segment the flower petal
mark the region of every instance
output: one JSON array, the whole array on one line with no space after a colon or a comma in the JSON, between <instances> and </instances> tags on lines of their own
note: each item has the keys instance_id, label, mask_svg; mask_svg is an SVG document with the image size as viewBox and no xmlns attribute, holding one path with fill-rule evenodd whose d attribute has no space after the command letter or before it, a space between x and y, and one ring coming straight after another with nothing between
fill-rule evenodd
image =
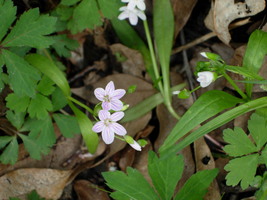
<instances>
[{"instance_id":1,"label":"flower petal","mask_svg":"<svg viewBox=\"0 0 267 200\"><path fill-rule=\"evenodd\" d=\"M106 85L105 89L106 95L112 94L114 92L115 88L113 81L111 81Z\"/></svg>"},{"instance_id":2,"label":"flower petal","mask_svg":"<svg viewBox=\"0 0 267 200\"><path fill-rule=\"evenodd\" d=\"M120 100L116 99L112 99L110 103L111 103L110 109L114 110L115 111L119 111L123 108L123 104Z\"/></svg>"},{"instance_id":3,"label":"flower petal","mask_svg":"<svg viewBox=\"0 0 267 200\"><path fill-rule=\"evenodd\" d=\"M141 147L135 140L133 144L129 144L131 147L138 151L141 151Z\"/></svg>"},{"instance_id":4,"label":"flower petal","mask_svg":"<svg viewBox=\"0 0 267 200\"><path fill-rule=\"evenodd\" d=\"M102 137L103 141L107 144L111 144L114 140L114 133L109 127L105 127L103 131L102 132Z\"/></svg>"},{"instance_id":5,"label":"flower petal","mask_svg":"<svg viewBox=\"0 0 267 200\"><path fill-rule=\"evenodd\" d=\"M103 101L105 93L105 90L102 88L97 88L94 90L94 94L98 100Z\"/></svg>"},{"instance_id":6,"label":"flower petal","mask_svg":"<svg viewBox=\"0 0 267 200\"><path fill-rule=\"evenodd\" d=\"M136 4L139 9L143 11L146 9L146 6L143 0L141 0Z\"/></svg>"},{"instance_id":7,"label":"flower petal","mask_svg":"<svg viewBox=\"0 0 267 200\"><path fill-rule=\"evenodd\" d=\"M121 0L121 2L127 3L131 0Z\"/></svg>"},{"instance_id":8,"label":"flower petal","mask_svg":"<svg viewBox=\"0 0 267 200\"><path fill-rule=\"evenodd\" d=\"M132 12L130 13L129 14L129 20L131 25L137 25L138 21L138 18L136 14Z\"/></svg>"},{"instance_id":9,"label":"flower petal","mask_svg":"<svg viewBox=\"0 0 267 200\"><path fill-rule=\"evenodd\" d=\"M135 1L131 1L133 0L129 1L128 5L127 6L128 9L130 10L134 10L136 6L136 5Z\"/></svg>"},{"instance_id":10,"label":"flower petal","mask_svg":"<svg viewBox=\"0 0 267 200\"><path fill-rule=\"evenodd\" d=\"M101 107L102 105L103 110L110 110L111 108L111 103L109 102L102 102Z\"/></svg>"},{"instance_id":11,"label":"flower petal","mask_svg":"<svg viewBox=\"0 0 267 200\"><path fill-rule=\"evenodd\" d=\"M127 131L126 130L123 126L118 123L113 123L112 126L113 129L116 134L122 136L126 135Z\"/></svg>"},{"instance_id":12,"label":"flower petal","mask_svg":"<svg viewBox=\"0 0 267 200\"><path fill-rule=\"evenodd\" d=\"M118 17L119 20L123 20L129 17L128 13L124 11L124 12L121 13Z\"/></svg>"},{"instance_id":13,"label":"flower petal","mask_svg":"<svg viewBox=\"0 0 267 200\"><path fill-rule=\"evenodd\" d=\"M124 112L117 112L113 113L110 117L111 121L115 122L121 120L124 116Z\"/></svg>"},{"instance_id":14,"label":"flower petal","mask_svg":"<svg viewBox=\"0 0 267 200\"><path fill-rule=\"evenodd\" d=\"M146 14L145 16L144 12L137 10L137 13L136 13L139 18L143 20L146 20Z\"/></svg>"},{"instance_id":15,"label":"flower petal","mask_svg":"<svg viewBox=\"0 0 267 200\"><path fill-rule=\"evenodd\" d=\"M100 110L98 114L99 119L102 121L104 121L106 119L110 118L111 115L110 114L107 110Z\"/></svg>"},{"instance_id":16,"label":"flower petal","mask_svg":"<svg viewBox=\"0 0 267 200\"><path fill-rule=\"evenodd\" d=\"M100 121L96 123L92 128L93 131L97 133L102 132L105 125L104 124L102 121Z\"/></svg>"},{"instance_id":17,"label":"flower petal","mask_svg":"<svg viewBox=\"0 0 267 200\"><path fill-rule=\"evenodd\" d=\"M120 99L121 98L125 95L126 91L123 89L117 89L113 92L112 97L113 98Z\"/></svg>"}]
</instances>

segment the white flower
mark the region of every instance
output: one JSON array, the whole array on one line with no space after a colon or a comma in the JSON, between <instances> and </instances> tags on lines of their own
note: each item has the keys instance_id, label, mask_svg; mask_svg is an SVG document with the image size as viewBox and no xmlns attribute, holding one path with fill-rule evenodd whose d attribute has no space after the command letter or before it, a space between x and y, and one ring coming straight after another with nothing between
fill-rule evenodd
<instances>
[{"instance_id":1,"label":"white flower","mask_svg":"<svg viewBox=\"0 0 267 200\"><path fill-rule=\"evenodd\" d=\"M200 86L204 88L208 86L213 82L214 78L214 73L209 71L205 71L201 72L198 72L197 76L198 75L197 81L200 82Z\"/></svg>"},{"instance_id":2,"label":"white flower","mask_svg":"<svg viewBox=\"0 0 267 200\"><path fill-rule=\"evenodd\" d=\"M146 20L146 15L141 11L135 8L134 9L130 9L126 6L124 6L119 9L119 10L123 12L118 16L119 21L120 20L123 20L127 18L129 18L130 24L132 25L136 25L138 22L138 17L143 20Z\"/></svg>"},{"instance_id":3,"label":"white flower","mask_svg":"<svg viewBox=\"0 0 267 200\"><path fill-rule=\"evenodd\" d=\"M132 144L129 143L129 145L133 148L138 151L141 151L141 146L137 143L139 142L134 141L134 143Z\"/></svg>"},{"instance_id":4,"label":"white flower","mask_svg":"<svg viewBox=\"0 0 267 200\"><path fill-rule=\"evenodd\" d=\"M124 117L124 113L122 112L116 112L112 114L111 114L106 110L100 110L98 116L101 121L97 122L93 127L92 130L97 133L102 132L102 137L103 141L107 144L111 144L114 141L115 133L118 135L122 136L126 135L127 132L125 128L116 121L118 121Z\"/></svg>"},{"instance_id":5,"label":"white flower","mask_svg":"<svg viewBox=\"0 0 267 200\"><path fill-rule=\"evenodd\" d=\"M203 52L199 53L202 54L200 55L206 58L208 58L207 54L205 53L207 52Z\"/></svg>"},{"instance_id":6,"label":"white flower","mask_svg":"<svg viewBox=\"0 0 267 200\"><path fill-rule=\"evenodd\" d=\"M132 10L133 9L137 7L139 9L143 11L147 8L146 7L144 0L122 0L122 2L127 3L128 3L127 7Z\"/></svg>"}]
</instances>

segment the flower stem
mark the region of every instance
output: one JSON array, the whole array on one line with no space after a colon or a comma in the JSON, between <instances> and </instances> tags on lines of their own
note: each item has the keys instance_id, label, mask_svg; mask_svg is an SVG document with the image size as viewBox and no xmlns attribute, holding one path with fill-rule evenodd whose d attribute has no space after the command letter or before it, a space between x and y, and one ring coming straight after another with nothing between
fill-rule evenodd
<instances>
[{"instance_id":1,"label":"flower stem","mask_svg":"<svg viewBox=\"0 0 267 200\"><path fill-rule=\"evenodd\" d=\"M222 72L222 74L225 78L233 87L240 95L244 100L247 100L248 98L248 96L242 91L241 90L232 79L226 72Z\"/></svg>"},{"instance_id":2,"label":"flower stem","mask_svg":"<svg viewBox=\"0 0 267 200\"><path fill-rule=\"evenodd\" d=\"M115 134L115 138L116 138L122 141L125 141L125 139L116 135Z\"/></svg>"},{"instance_id":3,"label":"flower stem","mask_svg":"<svg viewBox=\"0 0 267 200\"><path fill-rule=\"evenodd\" d=\"M90 108L84 104L70 96L69 95L68 99L78 105L90 112L93 116L94 115L94 111Z\"/></svg>"}]
</instances>

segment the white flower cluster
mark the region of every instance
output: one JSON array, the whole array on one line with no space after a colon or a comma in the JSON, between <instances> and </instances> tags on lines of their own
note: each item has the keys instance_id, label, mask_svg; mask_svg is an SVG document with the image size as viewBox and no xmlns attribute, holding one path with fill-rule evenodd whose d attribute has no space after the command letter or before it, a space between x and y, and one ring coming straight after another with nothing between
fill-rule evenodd
<instances>
[{"instance_id":1,"label":"white flower cluster","mask_svg":"<svg viewBox=\"0 0 267 200\"><path fill-rule=\"evenodd\" d=\"M123 12L118 16L118 19L123 20L129 18L130 24L133 25L137 25L138 21L138 17L143 20L146 20L146 16L144 13L146 6L144 0L121 0L122 2L127 3L128 3L127 6L124 6L119 9L119 10Z\"/></svg>"}]
</instances>

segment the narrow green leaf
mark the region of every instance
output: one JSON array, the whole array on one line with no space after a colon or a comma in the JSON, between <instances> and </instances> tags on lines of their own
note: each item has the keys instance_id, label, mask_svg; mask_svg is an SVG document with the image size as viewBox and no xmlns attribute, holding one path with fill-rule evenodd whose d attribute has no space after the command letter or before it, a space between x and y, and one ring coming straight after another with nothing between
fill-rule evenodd
<instances>
[{"instance_id":1,"label":"narrow green leaf","mask_svg":"<svg viewBox=\"0 0 267 200\"><path fill-rule=\"evenodd\" d=\"M26 112L26 111L28 107L30 102L30 98L27 96L19 96L14 93L12 93L8 95L5 100L7 101L6 106L11 109L18 113L21 112Z\"/></svg>"},{"instance_id":2,"label":"narrow green leaf","mask_svg":"<svg viewBox=\"0 0 267 200\"><path fill-rule=\"evenodd\" d=\"M248 122L248 128L250 132L250 134L253 138L259 150L266 144L267 140L267 121L266 117L261 116L255 113L253 113L249 121Z\"/></svg>"},{"instance_id":3,"label":"narrow green leaf","mask_svg":"<svg viewBox=\"0 0 267 200\"><path fill-rule=\"evenodd\" d=\"M217 175L218 173L218 169L213 169L211 170L206 170L200 171L195 174L191 176L182 188L175 197L174 200L202 200L207 191L208 188L211 183Z\"/></svg>"},{"instance_id":4,"label":"narrow green leaf","mask_svg":"<svg viewBox=\"0 0 267 200\"><path fill-rule=\"evenodd\" d=\"M160 153L166 156L174 152L177 152L184 148L199 138L212 131L220 127L230 121L241 115L254 110L261 108L267 107L267 97L264 97L248 102L230 110L220 115L202 126L195 131L190 134L182 140L182 141L175 145L171 146Z\"/></svg>"},{"instance_id":5,"label":"narrow green leaf","mask_svg":"<svg viewBox=\"0 0 267 200\"><path fill-rule=\"evenodd\" d=\"M102 173L103 176L106 181L108 186L116 191L110 195L112 198L120 196L124 197L123 199L119 198L115 199L118 200L132 199L135 200L159 200L159 197L158 197L153 189L146 180L140 172L135 169L128 167L127 170L127 175L124 173L120 171L110 172L106 172ZM120 192L120 195L116 194Z\"/></svg>"},{"instance_id":6,"label":"narrow green leaf","mask_svg":"<svg viewBox=\"0 0 267 200\"><path fill-rule=\"evenodd\" d=\"M97 2L94 0L83 0L74 10L73 15L71 19L68 23L68 29L74 34L82 31L87 28L93 29L94 28L97 26L101 26L102 24L101 18L98 9Z\"/></svg>"},{"instance_id":7,"label":"narrow green leaf","mask_svg":"<svg viewBox=\"0 0 267 200\"><path fill-rule=\"evenodd\" d=\"M161 198L161 199L168 200L172 198L175 188L182 175L184 167L184 164L183 159L181 155L177 156L178 155L174 154L171 156L161 159L163 158L158 158L156 154L150 150L149 154L148 163L148 170L154 186Z\"/></svg>"},{"instance_id":8,"label":"narrow green leaf","mask_svg":"<svg viewBox=\"0 0 267 200\"><path fill-rule=\"evenodd\" d=\"M24 118L26 113L24 112L14 112L10 110L9 109L6 113L6 118L10 121L12 125L16 127L18 131L20 129L24 122Z\"/></svg>"},{"instance_id":9,"label":"narrow green leaf","mask_svg":"<svg viewBox=\"0 0 267 200\"><path fill-rule=\"evenodd\" d=\"M229 172L226 177L226 184L230 186L236 186L241 180L241 188L244 190L248 187L253 180L255 175L256 175L256 171L258 164L259 155L257 154L252 154L254 155L243 156L245 157L236 158L232 160L225 166L225 170Z\"/></svg>"},{"instance_id":10,"label":"narrow green leaf","mask_svg":"<svg viewBox=\"0 0 267 200\"><path fill-rule=\"evenodd\" d=\"M87 117L85 113L84 113L74 106L72 102L69 101L69 105L75 114L78 121L79 126L83 137L83 139L87 147L89 152L93 154L96 150L98 145L98 135L94 132L92 130L93 125L89 118Z\"/></svg>"},{"instance_id":11,"label":"narrow green leaf","mask_svg":"<svg viewBox=\"0 0 267 200\"><path fill-rule=\"evenodd\" d=\"M64 114L53 114L53 117L57 124L63 136L69 138L73 137L75 134L80 133L80 129L76 118L72 116L62 115Z\"/></svg>"},{"instance_id":12,"label":"narrow green leaf","mask_svg":"<svg viewBox=\"0 0 267 200\"><path fill-rule=\"evenodd\" d=\"M57 111L61 109L66 106L68 102L62 91L62 90L57 87L56 87L55 91L52 94L52 98L53 112Z\"/></svg>"},{"instance_id":13,"label":"narrow green leaf","mask_svg":"<svg viewBox=\"0 0 267 200\"><path fill-rule=\"evenodd\" d=\"M23 13L12 30L5 39L2 43L4 47L25 46L28 46L36 48L46 48L50 46L53 42L51 38L44 36L50 34L55 31L55 27L56 19L55 17L51 17L47 15L41 15L40 17L39 10L36 8Z\"/></svg>"},{"instance_id":14,"label":"narrow green leaf","mask_svg":"<svg viewBox=\"0 0 267 200\"><path fill-rule=\"evenodd\" d=\"M159 151L162 152L173 145L181 138L185 135L191 130L206 120L222 111L226 109L234 106L241 101L241 100L227 93L222 91L213 90L207 92L200 96L197 100L183 116L175 126L167 138L164 142Z\"/></svg>"},{"instance_id":15,"label":"narrow green leaf","mask_svg":"<svg viewBox=\"0 0 267 200\"><path fill-rule=\"evenodd\" d=\"M7 145L13 138L12 136L0 136L0 149L1 149Z\"/></svg>"},{"instance_id":16,"label":"narrow green leaf","mask_svg":"<svg viewBox=\"0 0 267 200\"><path fill-rule=\"evenodd\" d=\"M50 116L45 117L47 118L41 120L33 119L29 119L25 122L23 127L19 130L22 132L25 131L30 131L29 135L28 136L41 146L51 146L55 143L56 139L56 138L53 125Z\"/></svg>"},{"instance_id":17,"label":"narrow green leaf","mask_svg":"<svg viewBox=\"0 0 267 200\"><path fill-rule=\"evenodd\" d=\"M57 86L62 90L65 96L69 96L70 94L70 88L67 80L62 72L51 60L46 57L43 56L38 54L28 54L25 59L33 66L38 69L49 78L53 81L54 81Z\"/></svg>"},{"instance_id":18,"label":"narrow green leaf","mask_svg":"<svg viewBox=\"0 0 267 200\"><path fill-rule=\"evenodd\" d=\"M226 70L240 75L245 76L243 77L259 80L263 80L265 79L253 71L249 69L243 67L235 66L226 65L224 66Z\"/></svg>"},{"instance_id":19,"label":"narrow green leaf","mask_svg":"<svg viewBox=\"0 0 267 200\"><path fill-rule=\"evenodd\" d=\"M12 140L11 141L6 148L5 148L0 157L0 161L4 164L10 164L14 165L16 162L18 158L18 143L16 137L12 137Z\"/></svg>"},{"instance_id":20,"label":"narrow green leaf","mask_svg":"<svg viewBox=\"0 0 267 200\"><path fill-rule=\"evenodd\" d=\"M16 17L16 7L13 6L13 2L11 1L4 1L0 3L0 19L4 19L1 21L0 34L0 42L6 34L9 28L14 21L15 21Z\"/></svg>"},{"instance_id":21,"label":"narrow green leaf","mask_svg":"<svg viewBox=\"0 0 267 200\"><path fill-rule=\"evenodd\" d=\"M229 129L225 129L223 132L223 138L225 142L230 143L224 147L224 151L230 155L231 156L241 156L258 151L256 147L248 137L246 133L241 128L237 127L235 127L234 130Z\"/></svg>"},{"instance_id":22,"label":"narrow green leaf","mask_svg":"<svg viewBox=\"0 0 267 200\"><path fill-rule=\"evenodd\" d=\"M54 84L54 82L46 76L43 76L41 80L38 84L36 90L40 92L42 94L46 96L51 95L55 89Z\"/></svg>"},{"instance_id":23,"label":"narrow green leaf","mask_svg":"<svg viewBox=\"0 0 267 200\"><path fill-rule=\"evenodd\" d=\"M31 99L28 109L28 112L31 118L37 117L35 118L39 119L43 119L47 117L49 111L52 111L53 107L51 102L48 98L44 96L39 93L37 93L35 97L36 98Z\"/></svg>"},{"instance_id":24,"label":"narrow green leaf","mask_svg":"<svg viewBox=\"0 0 267 200\"><path fill-rule=\"evenodd\" d=\"M9 82L12 88L16 94L20 96L25 95L32 97L36 96L35 95L35 89L37 82L40 78L40 76L37 70L35 69L30 65L22 58L11 52L7 50L2 49L2 54L6 64L9 76Z\"/></svg>"}]
</instances>

